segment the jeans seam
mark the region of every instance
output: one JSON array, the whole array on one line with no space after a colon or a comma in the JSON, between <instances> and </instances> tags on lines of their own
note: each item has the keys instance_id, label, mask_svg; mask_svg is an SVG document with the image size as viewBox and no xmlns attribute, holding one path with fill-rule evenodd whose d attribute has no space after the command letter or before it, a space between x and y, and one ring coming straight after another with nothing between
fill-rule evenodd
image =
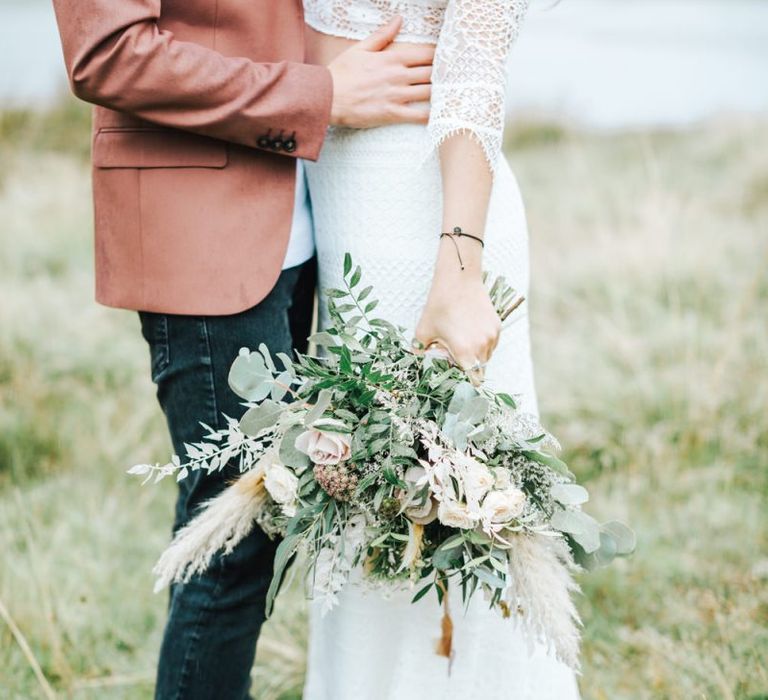
<instances>
[{"instance_id":1,"label":"jeans seam","mask_svg":"<svg viewBox=\"0 0 768 700\"><path fill-rule=\"evenodd\" d=\"M217 425L221 419L218 408L215 386L215 380L212 351L211 347L210 336L207 319L204 316L201 320L202 339L205 346L206 356L207 361L210 396L212 401L213 419L211 425Z\"/></svg>"},{"instance_id":2,"label":"jeans seam","mask_svg":"<svg viewBox=\"0 0 768 700\"><path fill-rule=\"evenodd\" d=\"M190 675L191 664L195 658L197 649L201 636L202 623L205 616L209 611L201 606L190 637L190 641L183 660L176 700L184 700L184 695ZM203 317L201 321L201 339L204 345L208 369L209 388L213 415L212 425L216 424L219 419L218 405L216 398L214 369L209 330L207 320ZM223 569L219 568L216 572L214 585L211 597L216 598L219 594L222 582Z\"/></svg>"}]
</instances>

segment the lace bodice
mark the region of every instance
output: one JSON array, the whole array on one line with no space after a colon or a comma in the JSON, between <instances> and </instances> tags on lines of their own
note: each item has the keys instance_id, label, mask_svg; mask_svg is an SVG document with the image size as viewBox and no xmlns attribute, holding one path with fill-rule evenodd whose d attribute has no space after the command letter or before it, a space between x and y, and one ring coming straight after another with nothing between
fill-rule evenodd
<instances>
[{"instance_id":1,"label":"lace bodice","mask_svg":"<svg viewBox=\"0 0 768 700\"><path fill-rule=\"evenodd\" d=\"M494 170L501 149L504 120L505 69L507 58L530 0L304 0L305 20L310 27L324 33L354 39L362 39L398 13L405 20L398 41L437 44L433 72L432 104L428 128L433 148L455 133L469 133L482 145L490 166Z\"/></svg>"}]
</instances>

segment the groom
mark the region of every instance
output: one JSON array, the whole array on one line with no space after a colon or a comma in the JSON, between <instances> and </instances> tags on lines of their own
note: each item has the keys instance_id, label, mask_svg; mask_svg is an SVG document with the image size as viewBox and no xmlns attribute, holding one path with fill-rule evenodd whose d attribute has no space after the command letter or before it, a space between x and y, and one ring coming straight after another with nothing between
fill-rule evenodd
<instances>
[{"instance_id":1,"label":"groom","mask_svg":"<svg viewBox=\"0 0 768 700\"><path fill-rule=\"evenodd\" d=\"M339 56L327 67L305 65L301 0L53 0L72 88L77 96L94 104L93 171L96 245L96 296L101 303L140 311L142 331L150 349L152 374L176 451L183 455L183 444L203 437L198 421L221 426L223 414L238 416L243 412L227 385L228 368L242 345L254 348L263 342L274 352L303 349L310 328L315 282L311 217L300 159L317 159L329 123L359 128L397 122L424 122L427 115L402 101L413 75L395 51L385 51L400 29L399 18ZM158 670L156 696L162 700L245 700L276 546L257 530L227 558L217 561L207 573L173 589ZM221 475L194 474L180 484L174 528L183 526L203 501L215 495L233 475L232 467ZM421 64L431 64L432 52L425 49Z\"/></svg>"}]
</instances>

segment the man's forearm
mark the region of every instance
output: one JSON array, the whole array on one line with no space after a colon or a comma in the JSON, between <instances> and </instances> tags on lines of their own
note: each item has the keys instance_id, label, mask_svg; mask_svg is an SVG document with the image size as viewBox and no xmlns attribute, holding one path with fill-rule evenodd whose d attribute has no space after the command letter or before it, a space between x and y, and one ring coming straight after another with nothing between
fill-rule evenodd
<instances>
[{"instance_id":1,"label":"man's forearm","mask_svg":"<svg viewBox=\"0 0 768 700\"><path fill-rule=\"evenodd\" d=\"M296 142L294 156L315 159L319 153L330 116L333 88L330 74L326 68L289 62L275 63L257 63L244 58L229 57L198 44L178 40L170 33L159 28L160 0L53 0L61 35L65 60L73 91L84 100L128 113L161 125L178 128L258 148L259 138L270 130L276 135L279 130Z\"/></svg>"}]
</instances>

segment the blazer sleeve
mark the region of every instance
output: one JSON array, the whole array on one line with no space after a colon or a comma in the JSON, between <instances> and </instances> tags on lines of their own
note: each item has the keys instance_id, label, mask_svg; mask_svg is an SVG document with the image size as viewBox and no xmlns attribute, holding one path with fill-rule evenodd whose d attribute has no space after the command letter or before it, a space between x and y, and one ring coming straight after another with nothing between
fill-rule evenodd
<instances>
[{"instance_id":1,"label":"blazer sleeve","mask_svg":"<svg viewBox=\"0 0 768 700\"><path fill-rule=\"evenodd\" d=\"M178 40L171 33L158 28L161 0L53 0L61 37L66 66L73 92L81 99L108 108L125 112L158 124L258 148L260 137L269 130L294 134L295 150L289 155L313 160L318 157L329 121L332 96L332 81L327 68L290 62L258 63L245 58L227 57L202 45Z\"/></svg>"}]
</instances>

